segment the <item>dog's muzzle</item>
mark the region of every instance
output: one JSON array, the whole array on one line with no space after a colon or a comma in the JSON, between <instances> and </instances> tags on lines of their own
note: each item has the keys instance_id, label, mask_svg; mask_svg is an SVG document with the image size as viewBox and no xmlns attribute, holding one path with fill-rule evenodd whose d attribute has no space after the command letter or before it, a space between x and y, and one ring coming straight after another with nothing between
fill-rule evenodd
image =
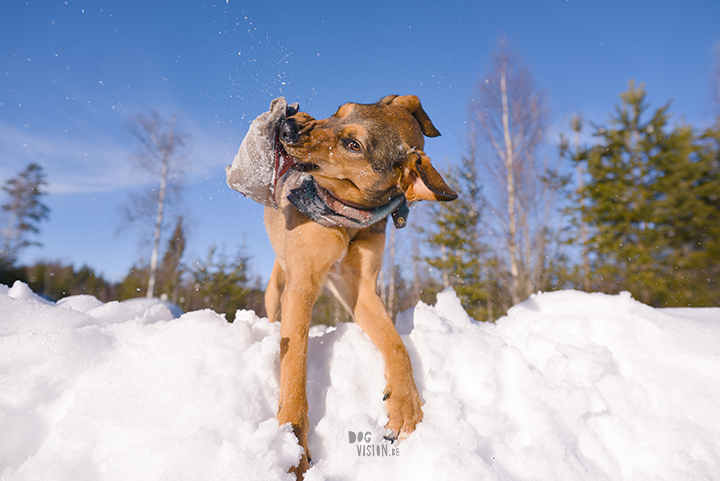
<instances>
[{"instance_id":1,"label":"dog's muzzle","mask_svg":"<svg viewBox=\"0 0 720 481\"><path fill-rule=\"evenodd\" d=\"M279 143L276 147L276 156L278 151L284 156L291 157L285 150L283 146L293 146L299 143L300 139L300 131L294 118L288 117L297 113L297 110L293 110L292 107L288 107L288 116L281 120L278 127L277 136ZM318 170L318 166L311 162L304 162L298 159L292 158L292 168L304 172L312 172Z\"/></svg>"},{"instance_id":2,"label":"dog's muzzle","mask_svg":"<svg viewBox=\"0 0 720 481\"><path fill-rule=\"evenodd\" d=\"M282 143L290 145L295 144L299 141L299 130L297 124L293 118L284 118L280 123L278 135Z\"/></svg>"}]
</instances>

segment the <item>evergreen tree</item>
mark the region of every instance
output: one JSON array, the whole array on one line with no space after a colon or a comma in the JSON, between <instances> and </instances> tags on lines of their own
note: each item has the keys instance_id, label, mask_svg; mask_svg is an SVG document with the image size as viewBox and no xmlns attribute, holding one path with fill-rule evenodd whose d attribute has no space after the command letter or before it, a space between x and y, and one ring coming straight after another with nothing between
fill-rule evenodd
<instances>
[{"instance_id":1,"label":"evergreen tree","mask_svg":"<svg viewBox=\"0 0 720 481\"><path fill-rule=\"evenodd\" d=\"M717 151L712 148L711 133L704 144L689 126L669 127L669 104L658 109L648 121L643 118L648 108L644 88L631 82L608 125L597 127L595 135L600 142L587 152L587 168L588 182L581 195L587 201L579 207L583 220L591 229L590 244L594 253L592 264L594 288L611 293L627 289L642 302L655 306L686 306L707 305L717 298L717 287L714 280L699 274L718 265L718 257L713 258L720 233L720 211L717 200L720 184L717 167Z\"/></svg>"},{"instance_id":2,"label":"evergreen tree","mask_svg":"<svg viewBox=\"0 0 720 481\"><path fill-rule=\"evenodd\" d=\"M580 207L584 204L584 179L587 157L587 148L580 145L580 135L583 127L584 121L581 115L574 115L570 121L574 139L572 148L566 137L561 132L560 139L559 154L561 158L569 158L576 166L576 190L569 193L569 200L575 208ZM591 289L591 275L588 238L588 227L583 216L572 216L573 207L565 209L565 214L570 214L570 234L566 243L579 246L582 260L581 264L575 267L575 274L565 273L577 280L577 284L588 293Z\"/></svg>"},{"instance_id":3,"label":"evergreen tree","mask_svg":"<svg viewBox=\"0 0 720 481\"><path fill-rule=\"evenodd\" d=\"M144 296L147 290L148 276L148 269L134 264L130 269L127 275L117 286L117 299L120 301Z\"/></svg>"},{"instance_id":4,"label":"evergreen tree","mask_svg":"<svg viewBox=\"0 0 720 481\"><path fill-rule=\"evenodd\" d=\"M480 213L483 203L475 159L475 150L471 148L469 155L463 158L461 168L451 167L444 177L459 194L458 199L449 203L437 203L430 207L433 224L431 229L418 228L425 234L425 241L433 254L425 257L426 262L441 273L443 287L453 287L468 312L477 320L491 320L492 316L489 311L487 285L485 280L487 267L483 264L485 251L479 231L480 221Z\"/></svg>"},{"instance_id":5,"label":"evergreen tree","mask_svg":"<svg viewBox=\"0 0 720 481\"><path fill-rule=\"evenodd\" d=\"M234 257L227 256L224 252L219 252L216 246L212 245L205 260L197 262L193 274L194 280L193 291L186 296L186 311L209 308L219 313L225 313L229 322L234 320L236 310L255 307L250 304L253 291L248 273L249 269L248 263L250 259L241 248Z\"/></svg>"},{"instance_id":6,"label":"evergreen tree","mask_svg":"<svg viewBox=\"0 0 720 481\"><path fill-rule=\"evenodd\" d=\"M39 232L37 224L49 216L49 208L42 202L42 198L46 193L45 188L47 184L42 166L31 162L19 175L5 182L3 189L11 199L2 206L2 210L9 214L8 224L4 234L4 240L2 250L0 254L0 270L12 267L16 262L18 253L22 248L32 245L41 245L37 242L29 240L28 235Z\"/></svg>"},{"instance_id":7,"label":"evergreen tree","mask_svg":"<svg viewBox=\"0 0 720 481\"><path fill-rule=\"evenodd\" d=\"M104 302L112 301L114 293L112 284L104 280L101 275L96 275L93 269L87 266L83 266L77 271L73 265L65 265L60 262L40 262L25 268L25 279L32 290L48 299L55 301L68 296L84 294L91 295Z\"/></svg>"},{"instance_id":8,"label":"evergreen tree","mask_svg":"<svg viewBox=\"0 0 720 481\"><path fill-rule=\"evenodd\" d=\"M185 250L186 242L184 223L182 217L180 217L170 238L158 272L158 281L159 291L174 303L178 303L182 278L184 271L181 261Z\"/></svg>"}]
</instances>

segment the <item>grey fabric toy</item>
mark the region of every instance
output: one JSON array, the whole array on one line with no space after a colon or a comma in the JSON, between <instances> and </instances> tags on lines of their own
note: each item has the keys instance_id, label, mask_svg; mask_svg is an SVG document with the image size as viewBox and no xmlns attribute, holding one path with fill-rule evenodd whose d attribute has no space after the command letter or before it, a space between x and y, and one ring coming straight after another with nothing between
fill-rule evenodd
<instances>
[{"instance_id":1,"label":"grey fabric toy","mask_svg":"<svg viewBox=\"0 0 720 481\"><path fill-rule=\"evenodd\" d=\"M278 179L284 175L294 162L284 151L278 144L277 134L280 122L289 114L294 114L298 109L298 103L288 105L285 97L278 97L271 102L270 110L257 117L252 123L231 165L226 167L226 177L228 186L261 204L270 207L277 208L275 189Z\"/></svg>"}]
</instances>

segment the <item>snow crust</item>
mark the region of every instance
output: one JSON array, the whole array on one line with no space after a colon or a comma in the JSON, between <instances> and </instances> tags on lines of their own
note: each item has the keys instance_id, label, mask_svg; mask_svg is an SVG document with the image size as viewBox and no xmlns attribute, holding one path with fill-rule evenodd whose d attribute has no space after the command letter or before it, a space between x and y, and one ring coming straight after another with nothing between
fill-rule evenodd
<instances>
[{"instance_id":1,"label":"snow crust","mask_svg":"<svg viewBox=\"0 0 720 481\"><path fill-rule=\"evenodd\" d=\"M382 358L357 324L342 324L336 328L314 327L311 332L309 360L310 446L315 464L306 475L307 480L375 480L379 479L462 480L703 480L716 479L720 470L720 309L652 309L625 294L614 296L567 291L539 294L513 308L494 325L471 321L451 289L440 294L434 307L422 304L400 315L396 324L410 353L426 416L413 435L401 444L388 445L382 438L386 418L382 398L384 384ZM283 480L301 453L289 427L277 424L280 326L242 310L232 325L210 310L186 313L177 319L164 304L101 302L91 296L75 296L53 303L42 299L20 282L11 287L0 285L0 480Z\"/></svg>"}]
</instances>

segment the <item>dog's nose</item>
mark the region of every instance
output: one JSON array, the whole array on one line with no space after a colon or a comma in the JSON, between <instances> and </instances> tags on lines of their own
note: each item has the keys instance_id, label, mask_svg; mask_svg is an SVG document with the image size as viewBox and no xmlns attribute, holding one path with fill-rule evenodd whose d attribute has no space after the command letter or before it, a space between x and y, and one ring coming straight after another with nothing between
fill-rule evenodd
<instances>
[{"instance_id":1,"label":"dog's nose","mask_svg":"<svg viewBox=\"0 0 720 481\"><path fill-rule=\"evenodd\" d=\"M290 118L285 118L281 123L279 129L280 140L286 144L294 144L298 142L299 138L299 131L296 123L294 119Z\"/></svg>"}]
</instances>

